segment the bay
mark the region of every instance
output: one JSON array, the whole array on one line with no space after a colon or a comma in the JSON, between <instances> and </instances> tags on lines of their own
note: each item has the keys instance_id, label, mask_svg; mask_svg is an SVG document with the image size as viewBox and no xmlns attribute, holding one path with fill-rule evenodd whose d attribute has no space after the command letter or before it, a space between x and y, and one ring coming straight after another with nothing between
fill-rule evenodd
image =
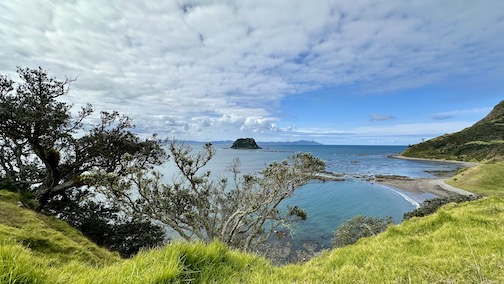
<instances>
[{"instance_id":1,"label":"bay","mask_svg":"<svg viewBox=\"0 0 504 284\"><path fill-rule=\"evenodd\" d=\"M204 169L212 172L214 178L228 177L227 166L237 157L241 163L240 167L241 173L258 173L270 163L274 161L280 161L297 152L309 152L326 162L328 171L345 174L346 180L335 182L312 182L298 189L293 197L281 203L282 209L289 205L297 205L304 209L308 216L307 220L294 224L292 234L289 239L292 250L303 249L309 242L312 252L320 251L331 247L331 241L334 230L346 221L357 215L381 216L391 216L395 223L400 223L404 213L413 210L425 199L436 197L431 194L414 194L384 187L355 176L392 175L398 175L416 178L425 178L434 177L429 171L448 171L457 169L457 165L448 163L413 161L389 158L389 156L401 153L406 147L402 146L317 145L303 146L286 146L274 145L267 148L254 150L242 150L230 149L228 145L213 145L217 153ZM176 170L173 164L168 163L161 168L168 179L176 174ZM201 145L192 145L195 151L201 150Z\"/></svg>"}]
</instances>

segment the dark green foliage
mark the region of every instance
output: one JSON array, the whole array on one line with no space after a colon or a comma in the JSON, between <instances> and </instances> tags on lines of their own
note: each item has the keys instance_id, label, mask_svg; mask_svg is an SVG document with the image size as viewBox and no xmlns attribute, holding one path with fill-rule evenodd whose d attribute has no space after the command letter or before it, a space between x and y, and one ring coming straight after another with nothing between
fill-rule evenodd
<instances>
[{"instance_id":1,"label":"dark green foliage","mask_svg":"<svg viewBox=\"0 0 504 284\"><path fill-rule=\"evenodd\" d=\"M297 206L286 206L288 207L288 211L287 215L290 216L292 216L301 220L306 220L307 218L307 214L305 210L296 205Z\"/></svg>"},{"instance_id":2,"label":"dark green foliage","mask_svg":"<svg viewBox=\"0 0 504 284\"><path fill-rule=\"evenodd\" d=\"M68 199L52 200L47 204L47 211L64 220L80 231L93 242L110 250L119 252L122 257L130 257L134 255L142 248L149 248L158 246L164 244L164 232L162 228L149 222L129 218L121 215L118 209L107 207L85 197L85 192L81 191L74 191L73 195L67 195Z\"/></svg>"},{"instance_id":3,"label":"dark green foliage","mask_svg":"<svg viewBox=\"0 0 504 284\"><path fill-rule=\"evenodd\" d=\"M261 149L261 147L259 147L253 138L240 138L236 140L231 147L233 149Z\"/></svg>"},{"instance_id":4,"label":"dark green foliage","mask_svg":"<svg viewBox=\"0 0 504 284\"><path fill-rule=\"evenodd\" d=\"M131 256L141 248L155 246L163 241L163 232L159 226L126 217L116 209L95 203L94 193L88 189L94 187L92 175L97 172L104 174L114 174L118 183L127 173L128 162L140 169L151 169L165 161L167 156L155 136L150 139L142 140L134 133L129 130L134 127L130 118L115 112L101 112L99 124L85 128L84 120L94 112L91 105L84 106L76 116L72 115L70 104L59 101L60 97L67 95L73 79L58 80L49 76L45 70L41 69L18 68L17 72L21 80L18 85L7 76L0 74L0 189L7 189L20 193L22 205L35 208L45 213L54 215L69 222L98 244L120 252L124 256Z\"/></svg>"},{"instance_id":5,"label":"dark green foliage","mask_svg":"<svg viewBox=\"0 0 504 284\"><path fill-rule=\"evenodd\" d=\"M358 215L341 225L334 233L333 243L333 247L341 247L352 244L356 242L360 239L364 237L368 237L376 235L386 230L389 225L393 223L392 217L374 217L370 216Z\"/></svg>"},{"instance_id":6,"label":"dark green foliage","mask_svg":"<svg viewBox=\"0 0 504 284\"><path fill-rule=\"evenodd\" d=\"M0 189L9 190L7 191L16 192L18 191L18 187L15 186L11 180L6 178L1 178L0 176Z\"/></svg>"},{"instance_id":7,"label":"dark green foliage","mask_svg":"<svg viewBox=\"0 0 504 284\"><path fill-rule=\"evenodd\" d=\"M403 216L403 220L407 220L413 217L421 217L435 213L439 208L446 204L451 203L458 203L475 200L476 200L482 197L475 195L455 195L453 196L440 198L428 199L423 202L420 207L410 212L406 212Z\"/></svg>"},{"instance_id":8,"label":"dark green foliage","mask_svg":"<svg viewBox=\"0 0 504 284\"><path fill-rule=\"evenodd\" d=\"M101 112L101 122L89 129L85 128L83 121L94 112L91 105L85 105L76 116L72 116L70 104L59 102L59 98L68 94L70 84L75 80L67 79L60 81L49 76L46 71L41 69L18 68L17 72L22 81L16 87L13 80L6 76L0 74L0 178L8 180L18 188L31 190L35 195L39 210L43 210L51 199L64 198L67 192L89 184L90 179L83 178L88 172L100 170L109 173L124 175L125 156L127 156L140 167L147 169L164 161L167 157L155 137L143 141L135 134L127 129L134 128L131 119L116 112Z\"/></svg>"},{"instance_id":9,"label":"dark green foliage","mask_svg":"<svg viewBox=\"0 0 504 284\"><path fill-rule=\"evenodd\" d=\"M9 179L0 177L0 190L6 190L12 192L18 193L19 195L19 202L25 207L31 208L33 209L37 207L37 202L36 202L34 194L29 190L20 188Z\"/></svg>"},{"instance_id":10,"label":"dark green foliage","mask_svg":"<svg viewBox=\"0 0 504 284\"><path fill-rule=\"evenodd\" d=\"M483 119L472 126L456 133L444 135L409 147L402 155L412 157L459 160L467 161L504 160L504 101L502 101Z\"/></svg>"}]
</instances>

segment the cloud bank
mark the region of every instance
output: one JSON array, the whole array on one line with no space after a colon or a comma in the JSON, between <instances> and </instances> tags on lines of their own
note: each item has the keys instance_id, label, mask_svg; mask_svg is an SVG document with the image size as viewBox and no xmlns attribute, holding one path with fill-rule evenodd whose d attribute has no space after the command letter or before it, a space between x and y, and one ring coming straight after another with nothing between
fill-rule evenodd
<instances>
[{"instance_id":1,"label":"cloud bank","mask_svg":"<svg viewBox=\"0 0 504 284\"><path fill-rule=\"evenodd\" d=\"M282 119L281 101L287 97L331 88L346 87L354 88L358 93L375 93L392 92L440 82L449 78L463 78L481 71L503 74L503 63L494 59L502 58L504 1L320 1L316 3L302 0L248 1L108 1L89 0L55 1L2 1L0 20L0 73L13 75L15 67L43 67L56 76L78 77L67 100L78 105L90 102L99 110L116 110L133 117L140 133L156 133L188 139L231 139L237 136L280 137L297 138L300 131ZM392 116L371 114L372 121L390 120ZM350 130L332 129L318 134L346 132ZM314 125L309 132L317 131Z\"/></svg>"}]
</instances>

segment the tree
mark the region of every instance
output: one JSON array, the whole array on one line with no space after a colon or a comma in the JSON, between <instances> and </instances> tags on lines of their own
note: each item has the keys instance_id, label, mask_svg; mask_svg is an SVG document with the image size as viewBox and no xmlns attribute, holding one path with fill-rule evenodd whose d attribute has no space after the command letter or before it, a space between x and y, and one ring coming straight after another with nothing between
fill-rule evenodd
<instances>
[{"instance_id":1,"label":"tree","mask_svg":"<svg viewBox=\"0 0 504 284\"><path fill-rule=\"evenodd\" d=\"M334 232L333 247L341 247L352 244L358 241L360 238L373 236L378 234L386 230L389 225L393 223L392 218L390 217L380 218L382 217L375 217L360 215L354 217L343 224Z\"/></svg>"},{"instance_id":2,"label":"tree","mask_svg":"<svg viewBox=\"0 0 504 284\"><path fill-rule=\"evenodd\" d=\"M71 105L57 101L61 97L68 94L70 85L75 79L66 79L62 81L49 77L46 71L39 69L18 68L17 72L22 81L15 90L15 82L7 76L0 74L0 178L8 181L25 190L33 192L38 203L38 209L42 211L52 199L68 199L71 191L91 185L85 177L88 172L99 170L121 176L125 174L122 161L125 156L136 163L138 168L147 169L162 163L166 158L166 154L160 146L155 137L141 141L137 135L128 130L133 127L131 119L116 112L102 112L99 123L89 129L84 129L83 120L93 113L92 106L88 104L75 116L70 115Z\"/></svg>"},{"instance_id":3,"label":"tree","mask_svg":"<svg viewBox=\"0 0 504 284\"><path fill-rule=\"evenodd\" d=\"M193 148L172 140L168 147L175 164L181 173L180 178L169 184L164 183L162 174L155 171L149 173L136 167L134 163L130 163L128 178L120 180L114 175L95 175L96 183L101 183L105 193L130 214L164 223L173 229L186 240L198 239L205 242L219 240L233 247L249 250L255 245L266 240L277 227L299 219L306 219L306 213L296 206L284 211L279 209L280 202L292 196L296 189L314 179L318 173L325 169L324 162L307 153L298 153L283 162L274 162L264 169L260 175L239 175L239 161L235 160L229 167L232 177L215 180L209 171L204 171L205 166L216 153L210 144L206 144L201 152L193 153Z\"/></svg>"},{"instance_id":4,"label":"tree","mask_svg":"<svg viewBox=\"0 0 504 284\"><path fill-rule=\"evenodd\" d=\"M17 68L21 82L16 89L14 81L7 76L0 74L0 184L7 185L11 190L16 189L21 191L24 203L32 203L25 196L34 196L38 209L67 221L97 243L119 252L124 256L130 256L143 247L155 246L164 241L164 232L160 226L127 217L112 206L97 203L93 198L94 193L90 188L92 179L85 177L90 173L96 171L116 174L119 178L127 173L123 167L125 156L140 169L148 169L163 162L168 157L155 137L141 141L135 134L128 130L133 127L131 119L116 112L101 112L99 124L85 128L83 121L93 113L92 106L88 104L75 116L71 115L71 105L58 101L59 98L68 94L70 85L75 79L58 80L48 76L46 71L40 69Z\"/></svg>"}]
</instances>

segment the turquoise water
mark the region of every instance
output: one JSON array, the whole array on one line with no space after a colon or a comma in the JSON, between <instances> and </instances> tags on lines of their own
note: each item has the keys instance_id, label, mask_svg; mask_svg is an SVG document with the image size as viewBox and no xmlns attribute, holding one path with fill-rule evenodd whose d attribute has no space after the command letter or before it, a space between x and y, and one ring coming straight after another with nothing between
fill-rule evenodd
<instances>
[{"instance_id":1,"label":"turquoise water","mask_svg":"<svg viewBox=\"0 0 504 284\"><path fill-rule=\"evenodd\" d=\"M206 167L217 177L227 176L226 168L234 158L239 158L241 162L241 173L256 173L262 170L265 166L274 161L281 161L296 152L309 152L325 161L329 171L347 174L347 180L340 182L313 182L297 190L294 196L280 204L284 208L288 205L298 205L307 211L308 219L294 225L293 246L298 248L304 243L309 242L317 245L317 250L329 248L334 230L348 219L360 214L374 216L391 216L397 224L401 222L403 214L416 208L421 201L435 196L430 194L416 195L384 187L359 179L353 178L352 175L373 175L377 174L398 175L413 177L434 177L426 171L450 170L457 169L456 165L445 163L412 161L389 158L388 156L400 153L404 150L404 146L272 146L265 149L253 150L239 150L229 149L227 145L215 145L216 155ZM173 168L168 164L163 169L168 176L175 174ZM193 146L197 151L202 146Z\"/></svg>"}]
</instances>

